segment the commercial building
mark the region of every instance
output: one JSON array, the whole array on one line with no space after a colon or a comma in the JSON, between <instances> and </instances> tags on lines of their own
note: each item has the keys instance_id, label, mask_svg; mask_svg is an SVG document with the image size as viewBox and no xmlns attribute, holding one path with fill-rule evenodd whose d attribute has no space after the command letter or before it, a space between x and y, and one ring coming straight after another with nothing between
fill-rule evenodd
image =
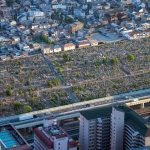
<instances>
[{"instance_id":1,"label":"commercial building","mask_svg":"<svg viewBox=\"0 0 150 150\"><path fill-rule=\"evenodd\" d=\"M56 125L56 119L54 118L52 118L48 120L44 120L44 122L43 127L39 127L34 129L34 149L37 150L77 150L77 142L71 137L70 136L64 129L59 126Z\"/></svg>"},{"instance_id":2,"label":"commercial building","mask_svg":"<svg viewBox=\"0 0 150 150\"><path fill-rule=\"evenodd\" d=\"M150 144L150 129L148 126L146 121L129 107L122 105L118 105L120 106L113 106L115 107L110 106L92 109L87 110L83 111L80 112L80 119L79 138L79 142L80 150L96 150L94 149L101 150L109 150L107 149L114 150L128 150L132 148L136 148L140 147L149 146Z\"/></svg>"},{"instance_id":3,"label":"commercial building","mask_svg":"<svg viewBox=\"0 0 150 150\"><path fill-rule=\"evenodd\" d=\"M14 127L10 125L5 125L7 126L0 126L0 150L32 150L32 149L24 139Z\"/></svg>"}]
</instances>

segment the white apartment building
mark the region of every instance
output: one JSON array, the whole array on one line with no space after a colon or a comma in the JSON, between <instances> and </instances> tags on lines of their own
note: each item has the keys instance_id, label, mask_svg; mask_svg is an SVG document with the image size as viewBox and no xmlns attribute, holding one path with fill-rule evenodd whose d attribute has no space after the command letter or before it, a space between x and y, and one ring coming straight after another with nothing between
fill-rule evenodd
<instances>
[{"instance_id":1,"label":"white apartment building","mask_svg":"<svg viewBox=\"0 0 150 150\"><path fill-rule=\"evenodd\" d=\"M80 150L96 150L94 149L101 150L106 150L110 149L110 125L111 109L109 108L105 108L105 112L104 109L94 109L86 111L80 112L80 120L79 137L79 142Z\"/></svg>"},{"instance_id":2,"label":"white apartment building","mask_svg":"<svg viewBox=\"0 0 150 150\"><path fill-rule=\"evenodd\" d=\"M34 150L77 150L77 142L71 137L68 134L64 129L56 125L56 119L54 118L52 118L48 120L44 120L44 122L43 127L39 127L34 129Z\"/></svg>"},{"instance_id":3,"label":"white apartment building","mask_svg":"<svg viewBox=\"0 0 150 150\"><path fill-rule=\"evenodd\" d=\"M80 150L128 150L132 148L137 148L146 146L150 146L150 129L147 125L145 120L130 108L126 106L122 105L118 105L120 106L113 106L115 107L110 106L98 108L90 109L83 111L80 112L80 125L79 142Z\"/></svg>"}]
</instances>

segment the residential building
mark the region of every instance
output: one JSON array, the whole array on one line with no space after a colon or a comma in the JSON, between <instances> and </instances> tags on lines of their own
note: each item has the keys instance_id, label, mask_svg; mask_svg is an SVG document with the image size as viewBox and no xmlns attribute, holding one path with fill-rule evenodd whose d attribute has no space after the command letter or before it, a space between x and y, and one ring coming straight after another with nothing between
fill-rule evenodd
<instances>
[{"instance_id":1,"label":"residential building","mask_svg":"<svg viewBox=\"0 0 150 150\"><path fill-rule=\"evenodd\" d=\"M62 48L60 47L62 46L56 45L53 47L53 51L56 52L61 52Z\"/></svg>"},{"instance_id":2,"label":"residential building","mask_svg":"<svg viewBox=\"0 0 150 150\"><path fill-rule=\"evenodd\" d=\"M53 49L50 49L52 48L48 45L41 45L41 50L42 54L48 54L53 53Z\"/></svg>"},{"instance_id":3,"label":"residential building","mask_svg":"<svg viewBox=\"0 0 150 150\"><path fill-rule=\"evenodd\" d=\"M69 29L71 32L75 32L83 28L84 26L84 24L80 22L76 22L74 23L69 25Z\"/></svg>"},{"instance_id":4,"label":"residential building","mask_svg":"<svg viewBox=\"0 0 150 150\"><path fill-rule=\"evenodd\" d=\"M90 46L90 44L88 40L81 40L83 41L79 41L77 44L78 48L82 48L85 47Z\"/></svg>"},{"instance_id":5,"label":"residential building","mask_svg":"<svg viewBox=\"0 0 150 150\"><path fill-rule=\"evenodd\" d=\"M56 125L56 118L53 117L48 120L44 120L44 122L43 127L39 127L34 129L34 150L77 150L77 144L75 140L69 136L67 132L62 128L61 127Z\"/></svg>"},{"instance_id":6,"label":"residential building","mask_svg":"<svg viewBox=\"0 0 150 150\"><path fill-rule=\"evenodd\" d=\"M98 41L96 40L89 40L91 46L98 46Z\"/></svg>"},{"instance_id":7,"label":"residential building","mask_svg":"<svg viewBox=\"0 0 150 150\"><path fill-rule=\"evenodd\" d=\"M109 150L107 149L114 150L128 150L132 148L136 148L144 146L149 146L150 144L150 128L145 120L130 108L126 106L122 105L117 105L119 106L110 106L91 109L86 110L80 112L80 130L79 137L80 145L79 143L80 149L81 150L96 150L94 149L101 150Z\"/></svg>"},{"instance_id":8,"label":"residential building","mask_svg":"<svg viewBox=\"0 0 150 150\"><path fill-rule=\"evenodd\" d=\"M68 43L64 45L63 49L64 51L73 50L76 48L75 44L71 43Z\"/></svg>"}]
</instances>

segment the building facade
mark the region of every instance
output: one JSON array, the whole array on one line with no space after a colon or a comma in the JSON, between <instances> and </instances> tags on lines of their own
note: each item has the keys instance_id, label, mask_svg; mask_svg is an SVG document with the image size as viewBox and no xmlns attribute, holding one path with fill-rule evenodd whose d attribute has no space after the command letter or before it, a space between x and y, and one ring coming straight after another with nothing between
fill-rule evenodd
<instances>
[{"instance_id":1,"label":"building facade","mask_svg":"<svg viewBox=\"0 0 150 150\"><path fill-rule=\"evenodd\" d=\"M80 150L109 150L107 149L114 150L128 150L132 148L137 148L150 145L150 129L146 124L145 120L141 117L135 112L132 109L125 106L113 106L115 107L108 106L110 107L105 107L101 108L91 109L80 112L80 125L79 142Z\"/></svg>"},{"instance_id":2,"label":"building facade","mask_svg":"<svg viewBox=\"0 0 150 150\"><path fill-rule=\"evenodd\" d=\"M67 132L62 128L56 125L56 119L54 118L52 118L48 120L44 120L44 124L43 127L39 127L34 129L34 150L77 150L77 144L75 140L69 136Z\"/></svg>"}]
</instances>

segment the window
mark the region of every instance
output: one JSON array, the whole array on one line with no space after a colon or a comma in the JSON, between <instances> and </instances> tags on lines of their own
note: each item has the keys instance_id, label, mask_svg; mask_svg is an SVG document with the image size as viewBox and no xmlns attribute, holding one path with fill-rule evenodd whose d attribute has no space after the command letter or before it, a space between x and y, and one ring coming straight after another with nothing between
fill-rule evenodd
<instances>
[{"instance_id":1,"label":"window","mask_svg":"<svg viewBox=\"0 0 150 150\"><path fill-rule=\"evenodd\" d=\"M60 145L60 143L57 144Z\"/></svg>"}]
</instances>

